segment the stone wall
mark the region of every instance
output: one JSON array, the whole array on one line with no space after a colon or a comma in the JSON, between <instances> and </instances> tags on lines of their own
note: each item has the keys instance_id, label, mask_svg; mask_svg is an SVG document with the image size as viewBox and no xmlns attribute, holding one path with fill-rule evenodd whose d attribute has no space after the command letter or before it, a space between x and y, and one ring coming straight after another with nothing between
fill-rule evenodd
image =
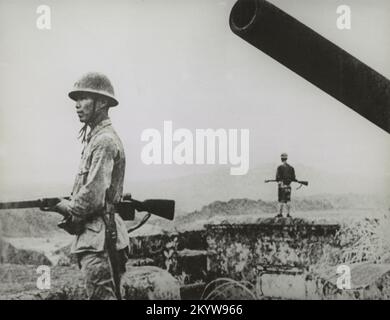
<instances>
[{"instance_id":1,"label":"stone wall","mask_svg":"<svg viewBox=\"0 0 390 320\"><path fill-rule=\"evenodd\" d=\"M280 269L281 273L285 269L293 268L304 269L317 262L321 259L325 246L336 246L334 236L339 228L337 224L324 224L312 223L298 219L291 220L290 219L260 219L257 224L217 225L206 225L209 259L208 268L211 278L227 276L234 279L240 280L244 279L253 282L261 270L269 268Z\"/></svg>"},{"instance_id":2,"label":"stone wall","mask_svg":"<svg viewBox=\"0 0 390 320\"><path fill-rule=\"evenodd\" d=\"M173 241L177 237L178 246L177 249L180 250L186 249L199 250L207 250L206 230L196 230L194 231L188 231L172 233L165 233L147 236L142 236L130 237L130 250L133 258L155 256L156 254L161 253L164 249L167 243Z\"/></svg>"},{"instance_id":3,"label":"stone wall","mask_svg":"<svg viewBox=\"0 0 390 320\"><path fill-rule=\"evenodd\" d=\"M187 250L203 251L207 249L206 234L206 230L198 230L196 231L189 231L177 233L165 233L156 235L146 236L130 237L130 254L133 259L142 259L147 258L152 260L154 265L169 271L173 274L177 275L181 274L187 270L185 266L186 260L190 261L193 257L193 254L189 254Z\"/></svg>"},{"instance_id":4,"label":"stone wall","mask_svg":"<svg viewBox=\"0 0 390 320\"><path fill-rule=\"evenodd\" d=\"M227 278L239 281L246 281L256 288L255 299L390 299L390 265L365 263L350 266L354 283L350 291L337 288L337 265L331 263L326 272L312 267L320 264L325 267L323 259L330 252L339 252L341 248L337 234L341 225L323 222L316 222L300 219L290 219L260 218L256 223L238 224L223 223L206 225L204 230L181 233L175 233L131 238L131 250L134 258L152 258L153 264L167 270L179 280L182 286L191 287L188 296L197 299L206 284L218 279ZM234 287L230 292L230 298L244 298L241 288L235 294ZM194 285L199 292L194 297ZM226 295L218 296L225 299Z\"/></svg>"}]
</instances>

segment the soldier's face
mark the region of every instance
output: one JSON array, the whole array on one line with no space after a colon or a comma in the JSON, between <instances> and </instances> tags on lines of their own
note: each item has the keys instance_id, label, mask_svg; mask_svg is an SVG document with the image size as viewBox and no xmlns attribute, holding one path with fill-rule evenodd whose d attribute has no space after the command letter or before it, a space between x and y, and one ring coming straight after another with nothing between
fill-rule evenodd
<instances>
[{"instance_id":1,"label":"soldier's face","mask_svg":"<svg viewBox=\"0 0 390 320\"><path fill-rule=\"evenodd\" d=\"M80 96L76 103L76 111L79 118L80 122L84 123L88 123L91 118L92 118L94 107L94 100L91 96L83 95L85 96Z\"/></svg>"}]
</instances>

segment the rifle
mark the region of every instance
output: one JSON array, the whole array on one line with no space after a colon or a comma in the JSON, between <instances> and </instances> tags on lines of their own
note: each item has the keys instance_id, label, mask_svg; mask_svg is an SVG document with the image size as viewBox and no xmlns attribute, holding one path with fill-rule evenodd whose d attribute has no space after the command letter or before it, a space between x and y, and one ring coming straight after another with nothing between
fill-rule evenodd
<instances>
[{"instance_id":1,"label":"rifle","mask_svg":"<svg viewBox=\"0 0 390 320\"><path fill-rule=\"evenodd\" d=\"M127 221L134 220L135 214L135 210L139 212L147 212L169 220L174 220L174 212L175 202L174 200L160 199L148 199L143 201L139 201L132 198L130 194L125 194L120 202L114 205L116 210L123 220ZM64 197L60 198L43 198L35 200L7 202L0 202L0 210L30 208L39 208L48 211L63 199L69 200L71 197Z\"/></svg>"},{"instance_id":2,"label":"rifle","mask_svg":"<svg viewBox=\"0 0 390 320\"><path fill-rule=\"evenodd\" d=\"M308 186L309 181L308 183L308 181L296 180L291 181L294 182L301 184L300 185L298 188L298 189L303 185ZM278 182L280 181L273 179L275 180L265 180L265 183L272 182Z\"/></svg>"},{"instance_id":3,"label":"rifle","mask_svg":"<svg viewBox=\"0 0 390 320\"><path fill-rule=\"evenodd\" d=\"M120 202L115 204L116 211L124 221L130 221L135 219L135 211L140 212L147 212L147 214L137 226L128 230L130 232L135 230L142 226L151 216L153 214L168 220L173 220L174 216L175 200L159 199L148 199L144 201L134 200L130 194L125 194ZM0 202L0 210L30 208L39 208L44 211L48 211L61 201L63 199L69 200L71 197L65 197L61 198L55 197L57 198L44 198L35 200L7 202ZM64 228L64 224L68 220L70 216L62 216L65 218L57 225L61 228Z\"/></svg>"}]
</instances>

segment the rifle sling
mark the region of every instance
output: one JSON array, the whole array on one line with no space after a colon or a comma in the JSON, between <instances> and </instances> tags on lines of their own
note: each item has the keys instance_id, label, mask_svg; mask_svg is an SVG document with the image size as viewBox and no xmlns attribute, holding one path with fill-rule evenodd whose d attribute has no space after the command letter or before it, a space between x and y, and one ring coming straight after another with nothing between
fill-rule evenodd
<instances>
[{"instance_id":1,"label":"rifle sling","mask_svg":"<svg viewBox=\"0 0 390 320\"><path fill-rule=\"evenodd\" d=\"M115 294L118 300L122 300L120 286L119 262L119 257L117 249L116 251L117 232L115 220L115 212L108 212L108 219L106 215L102 215L106 227L105 242L105 248L108 254L113 282L114 286Z\"/></svg>"}]
</instances>

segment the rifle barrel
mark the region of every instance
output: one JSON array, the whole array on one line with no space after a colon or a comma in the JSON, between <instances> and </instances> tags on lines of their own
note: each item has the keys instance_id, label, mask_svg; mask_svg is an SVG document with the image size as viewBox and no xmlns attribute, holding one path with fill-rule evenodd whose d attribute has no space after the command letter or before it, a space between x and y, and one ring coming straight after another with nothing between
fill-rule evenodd
<instances>
[{"instance_id":1,"label":"rifle barrel","mask_svg":"<svg viewBox=\"0 0 390 320\"><path fill-rule=\"evenodd\" d=\"M0 210L9 209L18 209L29 208L40 207L41 205L41 201L39 200L31 200L29 201L20 201L8 202L4 202L0 203Z\"/></svg>"}]
</instances>

